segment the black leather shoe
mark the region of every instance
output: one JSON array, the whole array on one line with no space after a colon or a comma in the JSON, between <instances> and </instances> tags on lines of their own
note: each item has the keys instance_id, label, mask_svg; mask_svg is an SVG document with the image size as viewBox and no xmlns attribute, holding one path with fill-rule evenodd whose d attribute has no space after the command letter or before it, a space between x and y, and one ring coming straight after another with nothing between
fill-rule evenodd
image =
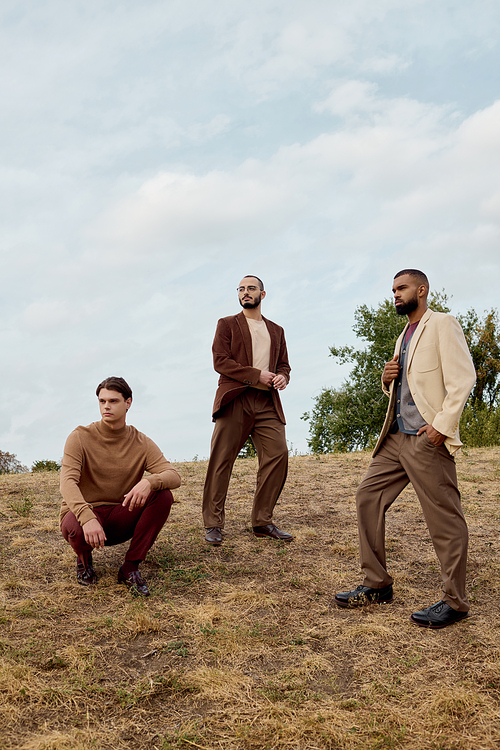
<instances>
[{"instance_id":1,"label":"black leather shoe","mask_svg":"<svg viewBox=\"0 0 500 750\"><path fill-rule=\"evenodd\" d=\"M118 582L125 584L133 595L146 597L150 595L148 587L146 583L139 572L140 571L133 571L126 577L121 568L120 567L118 574Z\"/></svg>"},{"instance_id":2,"label":"black leather shoe","mask_svg":"<svg viewBox=\"0 0 500 750\"><path fill-rule=\"evenodd\" d=\"M86 567L77 557L77 564L76 568L77 574L77 582L82 585L85 586L93 585L97 584L98 577L93 567L92 562L92 557Z\"/></svg>"},{"instance_id":3,"label":"black leather shoe","mask_svg":"<svg viewBox=\"0 0 500 750\"><path fill-rule=\"evenodd\" d=\"M459 611L455 610L447 603L442 600L423 610L413 613L410 617L412 622L419 626L434 629L440 629L448 626L467 617L469 612Z\"/></svg>"},{"instance_id":4,"label":"black leather shoe","mask_svg":"<svg viewBox=\"0 0 500 750\"><path fill-rule=\"evenodd\" d=\"M209 544L216 545L220 545L222 542L222 535L220 527L213 527L211 528L207 528L206 532L205 539Z\"/></svg>"},{"instance_id":5,"label":"black leather shoe","mask_svg":"<svg viewBox=\"0 0 500 750\"><path fill-rule=\"evenodd\" d=\"M337 593L335 597L335 602L338 606L348 608L353 608L367 605L373 603L387 604L393 602L393 589L391 584L383 588L376 589L360 585L355 590Z\"/></svg>"},{"instance_id":6,"label":"black leather shoe","mask_svg":"<svg viewBox=\"0 0 500 750\"><path fill-rule=\"evenodd\" d=\"M253 532L256 537L268 537L276 540L280 540L286 542L291 542L294 537L290 534L279 529L273 524L268 524L263 526L253 527Z\"/></svg>"}]
</instances>

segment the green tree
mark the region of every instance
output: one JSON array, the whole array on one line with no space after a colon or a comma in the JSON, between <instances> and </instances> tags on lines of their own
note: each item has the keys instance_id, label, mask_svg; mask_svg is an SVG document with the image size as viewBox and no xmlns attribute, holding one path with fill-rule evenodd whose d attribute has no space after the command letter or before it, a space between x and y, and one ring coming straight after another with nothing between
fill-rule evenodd
<instances>
[{"instance_id":1,"label":"green tree","mask_svg":"<svg viewBox=\"0 0 500 750\"><path fill-rule=\"evenodd\" d=\"M257 454L256 450L251 437L249 436L246 441L238 455L238 458L251 458L256 456Z\"/></svg>"},{"instance_id":2,"label":"green tree","mask_svg":"<svg viewBox=\"0 0 500 750\"><path fill-rule=\"evenodd\" d=\"M354 311L355 322L353 328L358 337L368 343L364 349L356 349L352 346L330 347L330 354L342 364L351 363L355 365L349 376L338 389L324 388L316 399L312 410L301 417L310 423L308 446L315 453L341 452L363 449L374 445L383 423L387 407L387 398L381 390L381 376L385 363L393 357L395 341L406 324L406 317L398 316L392 300L385 299L376 309L363 304ZM429 307L438 312L449 312L448 299L445 292L433 292L429 299Z\"/></svg>"},{"instance_id":3,"label":"green tree","mask_svg":"<svg viewBox=\"0 0 500 750\"><path fill-rule=\"evenodd\" d=\"M493 310L486 313L483 322L475 311L471 309L463 316L457 316L463 328L476 370L477 380L461 418L460 431L464 444L470 447L491 446L500 444L500 326L497 311Z\"/></svg>"},{"instance_id":4,"label":"green tree","mask_svg":"<svg viewBox=\"0 0 500 750\"><path fill-rule=\"evenodd\" d=\"M476 312L472 308L463 316L457 316L465 335L476 370L477 378L476 383L470 397L471 406L483 406L490 410L494 409L500 405L500 327L497 311L493 310L486 313L484 321L480 320Z\"/></svg>"},{"instance_id":5,"label":"green tree","mask_svg":"<svg viewBox=\"0 0 500 750\"><path fill-rule=\"evenodd\" d=\"M21 473L28 472L28 468L20 463L20 462L15 455L4 451L0 451L0 474L7 474L11 473L16 474Z\"/></svg>"}]
</instances>

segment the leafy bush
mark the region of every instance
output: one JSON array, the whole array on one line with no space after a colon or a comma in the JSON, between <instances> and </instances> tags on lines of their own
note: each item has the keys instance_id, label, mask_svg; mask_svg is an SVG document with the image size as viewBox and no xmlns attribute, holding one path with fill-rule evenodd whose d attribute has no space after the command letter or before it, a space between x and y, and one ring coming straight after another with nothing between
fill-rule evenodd
<instances>
[{"instance_id":1,"label":"leafy bush","mask_svg":"<svg viewBox=\"0 0 500 750\"><path fill-rule=\"evenodd\" d=\"M465 408L462 415L460 423L460 438L466 447L500 446L500 407L495 409L490 409L484 405L475 408L470 402Z\"/></svg>"},{"instance_id":2,"label":"leafy bush","mask_svg":"<svg viewBox=\"0 0 500 750\"><path fill-rule=\"evenodd\" d=\"M31 468L31 472L56 471L60 471L61 466L58 462L50 460L39 460L34 462Z\"/></svg>"}]
</instances>

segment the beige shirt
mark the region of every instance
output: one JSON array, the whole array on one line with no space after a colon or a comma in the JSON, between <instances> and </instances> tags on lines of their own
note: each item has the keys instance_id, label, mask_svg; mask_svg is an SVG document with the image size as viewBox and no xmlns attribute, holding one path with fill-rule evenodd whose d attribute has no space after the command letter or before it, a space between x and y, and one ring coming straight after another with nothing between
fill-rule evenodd
<instances>
[{"instance_id":1,"label":"beige shirt","mask_svg":"<svg viewBox=\"0 0 500 750\"><path fill-rule=\"evenodd\" d=\"M271 341L268 329L264 320L255 320L250 318L246 318L247 323L250 331L252 342L252 355L253 359L252 366L260 370L270 371L270 351ZM259 382L254 387L268 391L269 387Z\"/></svg>"}]
</instances>

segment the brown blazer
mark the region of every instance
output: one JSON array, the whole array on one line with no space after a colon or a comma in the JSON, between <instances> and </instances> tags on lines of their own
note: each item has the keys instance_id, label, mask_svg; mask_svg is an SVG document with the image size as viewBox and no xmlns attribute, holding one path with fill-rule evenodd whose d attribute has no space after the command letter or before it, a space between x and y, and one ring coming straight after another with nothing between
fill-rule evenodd
<instances>
[{"instance_id":1,"label":"brown blazer","mask_svg":"<svg viewBox=\"0 0 500 750\"><path fill-rule=\"evenodd\" d=\"M257 384L261 371L252 366L252 343L250 331L243 312L238 314L219 319L212 348L213 354L214 368L220 375L213 408L213 422L219 416L221 409L251 386ZM285 376L288 381L290 369L284 332L283 328L271 321L263 317L269 332L271 341L270 354L270 371ZM278 417L282 423L286 423L278 391L272 389L271 394Z\"/></svg>"},{"instance_id":2,"label":"brown blazer","mask_svg":"<svg viewBox=\"0 0 500 750\"><path fill-rule=\"evenodd\" d=\"M455 454L462 445L459 435L459 422L462 411L476 380L475 370L462 329L458 322L452 315L437 312L427 309L420 321L411 340L408 354L407 369L408 384L413 398L419 412L427 423L446 436L444 443L451 455ZM382 382L382 389L390 399L384 425L373 454L376 454L389 430L394 417L394 409L396 393L395 380L388 390ZM399 355L407 325L396 342L394 353Z\"/></svg>"}]
</instances>

